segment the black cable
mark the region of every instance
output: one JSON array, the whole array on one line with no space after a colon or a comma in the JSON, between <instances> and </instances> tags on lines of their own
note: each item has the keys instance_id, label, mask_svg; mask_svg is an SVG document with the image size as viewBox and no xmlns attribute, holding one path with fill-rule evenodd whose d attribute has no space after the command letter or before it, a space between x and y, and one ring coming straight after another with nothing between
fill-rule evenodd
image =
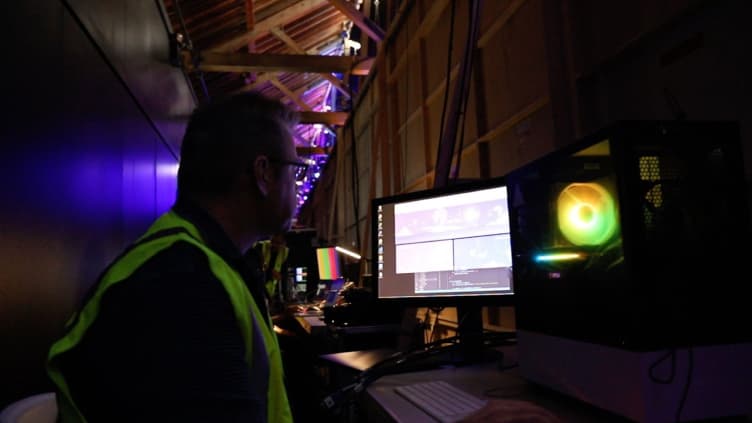
<instances>
[{"instance_id":1,"label":"black cable","mask_svg":"<svg viewBox=\"0 0 752 423\"><path fill-rule=\"evenodd\" d=\"M435 339L436 327L438 325L440 312L441 313L443 311L444 307L437 307L439 308L434 308L430 309L435 313L434 323L432 325L429 340L429 342L434 342Z\"/></svg>"},{"instance_id":2,"label":"black cable","mask_svg":"<svg viewBox=\"0 0 752 423\"><path fill-rule=\"evenodd\" d=\"M453 174L451 178L454 182L458 179L461 162L462 152L464 146L466 113L469 96L465 89L467 86L469 89L469 84L462 83L460 84L462 104L460 111L461 126L460 131L460 140L457 152L457 159ZM475 54L474 55L475 46L466 49L463 64L467 66L468 75L472 72ZM475 19L473 11L474 5L472 1L468 3L469 6L468 13L469 18L467 39L473 38L473 19Z\"/></svg>"},{"instance_id":3,"label":"black cable","mask_svg":"<svg viewBox=\"0 0 752 423\"><path fill-rule=\"evenodd\" d=\"M186 47L191 51L194 47L188 32L186 24L183 17L181 8L179 4L179 0L174 1L176 11L186 42Z\"/></svg>"},{"instance_id":4,"label":"black cable","mask_svg":"<svg viewBox=\"0 0 752 423\"><path fill-rule=\"evenodd\" d=\"M676 375L677 350L672 348L652 364L649 368L648 376L652 382L660 384L670 384L674 382ZM690 346L687 351L688 355L687 377L677 409L675 413L675 422L681 422L681 414L686 402L691 384L694 364L693 351ZM655 371L656 367L668 359L671 360L669 376L665 378L661 378L655 375Z\"/></svg>"},{"instance_id":5,"label":"black cable","mask_svg":"<svg viewBox=\"0 0 752 423\"><path fill-rule=\"evenodd\" d=\"M458 307L456 308L457 312L457 324L458 330L469 316L471 315L472 311L466 309L465 313L461 316L459 314L460 308Z\"/></svg>"},{"instance_id":6,"label":"black cable","mask_svg":"<svg viewBox=\"0 0 752 423\"><path fill-rule=\"evenodd\" d=\"M162 22L166 32L171 39L170 43L175 45L175 56L173 65L177 67L181 67L183 77L192 97L194 104L198 104L199 102L195 89L191 80L187 73L182 68L182 63L180 58L178 41L176 37L170 21L163 0L155 0L159 11ZM171 61L174 58L170 57Z\"/></svg>"},{"instance_id":7,"label":"black cable","mask_svg":"<svg viewBox=\"0 0 752 423\"><path fill-rule=\"evenodd\" d=\"M428 328L428 323L430 319L430 308L426 308L423 318L423 343L426 344L430 342L431 342L431 334L432 328ZM426 332L430 332L427 335Z\"/></svg>"},{"instance_id":8,"label":"black cable","mask_svg":"<svg viewBox=\"0 0 752 423\"><path fill-rule=\"evenodd\" d=\"M466 109L469 96L468 96L463 93L463 105L461 111L461 122L462 122L460 130L460 140L457 152L457 159L453 174L451 178L455 183L459 175L459 171L461 164L462 151L464 147L465 132L466 114Z\"/></svg>"},{"instance_id":9,"label":"black cable","mask_svg":"<svg viewBox=\"0 0 752 423\"><path fill-rule=\"evenodd\" d=\"M343 399L347 397L350 393L359 393L365 390L366 386L380 377L389 373L400 367L404 364L418 360L442 351L440 347L444 344L452 344L459 340L457 336L426 344L422 348L408 351L395 353L373 365L356 376L353 382L343 387L331 394L325 397L321 402L321 406L325 409L330 410L339 408L344 404ZM392 366L386 367L391 364Z\"/></svg>"},{"instance_id":10,"label":"black cable","mask_svg":"<svg viewBox=\"0 0 752 423\"><path fill-rule=\"evenodd\" d=\"M449 352L460 346L460 336L453 336L425 344L422 348L396 353L378 362L362 372L354 378L353 382L324 397L321 402L321 407L328 411L340 409L353 401L351 394L361 394L369 384L383 376L404 371L410 365L440 353ZM489 331L479 335L483 338L483 344L487 346L498 345L512 345L515 341L509 339L509 334ZM506 367L511 369L515 365Z\"/></svg>"},{"instance_id":11,"label":"black cable","mask_svg":"<svg viewBox=\"0 0 752 423\"><path fill-rule=\"evenodd\" d=\"M356 243L357 250L360 251L361 243L359 224L360 217L359 212L359 201L360 197L359 190L359 186L358 163L356 145L355 138L356 140L355 122L352 95L349 100L352 119L350 119L351 137L352 137L351 142L351 180L353 187L353 206L355 218L354 223L355 227Z\"/></svg>"},{"instance_id":12,"label":"black cable","mask_svg":"<svg viewBox=\"0 0 752 423\"><path fill-rule=\"evenodd\" d=\"M683 389L682 394L678 407L676 411L675 420L677 423L681 421L681 414L685 405L688 394L691 384L692 380L692 376L694 364L693 351L692 347L687 348L688 357L688 361L687 376L685 384Z\"/></svg>"},{"instance_id":13,"label":"black cable","mask_svg":"<svg viewBox=\"0 0 752 423\"><path fill-rule=\"evenodd\" d=\"M448 47L446 72L445 87L439 130L439 146L443 135L446 113L451 75L453 45L454 35L454 24L456 12L456 0L451 0L450 19L450 23Z\"/></svg>"},{"instance_id":14,"label":"black cable","mask_svg":"<svg viewBox=\"0 0 752 423\"><path fill-rule=\"evenodd\" d=\"M182 11L179 4L179 0L175 0L175 7L186 42L186 45L189 50L193 52L194 50L194 46L189 35L182 13ZM199 55L193 55L194 61L194 65L197 74L205 97L207 102L211 102L211 97L209 94L208 87L205 80L203 72L199 70Z\"/></svg>"},{"instance_id":15,"label":"black cable","mask_svg":"<svg viewBox=\"0 0 752 423\"><path fill-rule=\"evenodd\" d=\"M171 25L168 18L168 14L164 5L163 0L154 0L160 13L160 18L166 31L171 36L173 32Z\"/></svg>"},{"instance_id":16,"label":"black cable","mask_svg":"<svg viewBox=\"0 0 752 423\"><path fill-rule=\"evenodd\" d=\"M408 127L410 114L409 109L410 92L409 83L409 77L406 75L403 79L405 85L404 90L404 117L403 121L404 127L400 141L401 148L400 171L400 182L399 190L401 191L406 184L406 176L407 168L406 161L409 141L408 134ZM410 69L410 54L405 54L405 69ZM409 34L409 25L410 21L409 19L404 22L404 29L401 30L408 34ZM397 191L397 186L393 188ZM403 137L405 141L401 141Z\"/></svg>"},{"instance_id":17,"label":"black cable","mask_svg":"<svg viewBox=\"0 0 752 423\"><path fill-rule=\"evenodd\" d=\"M460 98L463 100L460 108L458 119L461 120L460 136L460 140L457 151L457 157L456 164L450 177L450 180L457 182L461 160L462 152L464 145L466 107L467 107L468 96L465 92L465 84L459 83L458 87L460 90ZM472 22L468 22L468 37L471 37L472 26ZM472 19L472 2L469 2L470 11L469 12L469 19ZM464 66L469 57L465 56L464 55L462 64ZM468 68L472 69L472 62Z\"/></svg>"},{"instance_id":18,"label":"black cable","mask_svg":"<svg viewBox=\"0 0 752 423\"><path fill-rule=\"evenodd\" d=\"M204 75L202 71L199 70L195 72L198 74L199 81L201 85L203 91L206 98L207 102L211 102L211 97L209 94L208 87L205 80ZM196 60L196 68L198 68L198 60Z\"/></svg>"},{"instance_id":19,"label":"black cable","mask_svg":"<svg viewBox=\"0 0 752 423\"><path fill-rule=\"evenodd\" d=\"M648 375L650 380L655 383L662 384L671 384L675 378L676 366L676 349L670 349L662 356L651 365L648 370ZM667 378L660 378L654 373L657 366L659 365L670 358L671 362L670 373Z\"/></svg>"},{"instance_id":20,"label":"black cable","mask_svg":"<svg viewBox=\"0 0 752 423\"><path fill-rule=\"evenodd\" d=\"M668 87L664 87L664 96L667 104L669 108L674 115L675 120L680 121L686 120L687 115L679 102L672 92Z\"/></svg>"},{"instance_id":21,"label":"black cable","mask_svg":"<svg viewBox=\"0 0 752 423\"><path fill-rule=\"evenodd\" d=\"M355 377L354 381L322 399L321 406L327 410L339 409L352 401L351 394L361 394L369 384L383 376L404 371L409 365L444 352L450 352L461 345L459 335L428 343L421 348L403 352L397 352L373 365ZM495 338L499 345L512 345L507 334L495 332L487 332L479 336L489 341L488 345L494 345Z\"/></svg>"}]
</instances>

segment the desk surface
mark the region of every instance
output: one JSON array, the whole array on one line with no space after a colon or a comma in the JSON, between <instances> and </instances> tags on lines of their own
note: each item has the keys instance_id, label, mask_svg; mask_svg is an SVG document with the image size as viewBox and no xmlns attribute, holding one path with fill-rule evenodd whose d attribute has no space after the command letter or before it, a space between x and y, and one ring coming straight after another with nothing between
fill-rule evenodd
<instances>
[{"instance_id":1,"label":"desk surface","mask_svg":"<svg viewBox=\"0 0 752 423\"><path fill-rule=\"evenodd\" d=\"M372 383L367 389L367 401L371 402L367 407L376 407L379 412L369 414L369 421L385 421L419 423L436 423L433 419L395 393L394 388L403 385L427 381L443 380L476 396L487 399L511 399L528 401L546 409L560 418L563 423L574 422L589 423L628 422L628 420L579 401L529 383L520 376L515 368L503 371L499 369L498 363L492 362L482 364L458 367L448 367L431 370L385 376ZM375 417L380 414L381 420Z\"/></svg>"},{"instance_id":2,"label":"desk surface","mask_svg":"<svg viewBox=\"0 0 752 423\"><path fill-rule=\"evenodd\" d=\"M366 370L393 355L397 351L390 348L381 348L383 349L364 350L343 352L321 355L319 359L347 368L361 372Z\"/></svg>"},{"instance_id":3,"label":"desk surface","mask_svg":"<svg viewBox=\"0 0 752 423\"><path fill-rule=\"evenodd\" d=\"M307 333L312 335L316 335L323 332L327 329L327 325L323 320L323 315L320 316L316 315L313 316L309 315L302 315L296 314L295 318L301 326Z\"/></svg>"}]
</instances>

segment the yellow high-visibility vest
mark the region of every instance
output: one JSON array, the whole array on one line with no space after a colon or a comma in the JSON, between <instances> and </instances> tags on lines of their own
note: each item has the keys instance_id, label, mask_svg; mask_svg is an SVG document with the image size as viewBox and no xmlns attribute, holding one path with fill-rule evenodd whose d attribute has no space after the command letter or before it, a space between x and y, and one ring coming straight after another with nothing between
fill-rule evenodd
<instances>
[{"instance_id":1,"label":"yellow high-visibility vest","mask_svg":"<svg viewBox=\"0 0 752 423\"><path fill-rule=\"evenodd\" d=\"M280 246L273 265L270 264L272 252L272 247L271 242L267 240L268 241L261 241L256 244L258 247L260 244L262 258L263 268L266 273L271 267L271 277L265 281L265 288L270 298L273 296L277 286L280 286L281 282L282 266L286 259L289 253L289 248L286 246Z\"/></svg>"},{"instance_id":2,"label":"yellow high-visibility vest","mask_svg":"<svg viewBox=\"0 0 752 423\"><path fill-rule=\"evenodd\" d=\"M159 218L139 241L110 267L98 282L95 293L69 321L65 335L53 344L48 355L47 370L57 389L58 408L63 422L87 422L76 405L60 365L63 354L75 348L80 342L97 317L101 298L108 289L127 278L149 259L161 251L180 241L195 245L207 255L212 272L222 283L229 296L245 347L244 357L250 371L252 380L266 390L266 422L293 422L285 388L281 355L276 335L273 331L270 317L261 313L253 297L240 274L216 253L206 246L195 226L171 211Z\"/></svg>"}]
</instances>

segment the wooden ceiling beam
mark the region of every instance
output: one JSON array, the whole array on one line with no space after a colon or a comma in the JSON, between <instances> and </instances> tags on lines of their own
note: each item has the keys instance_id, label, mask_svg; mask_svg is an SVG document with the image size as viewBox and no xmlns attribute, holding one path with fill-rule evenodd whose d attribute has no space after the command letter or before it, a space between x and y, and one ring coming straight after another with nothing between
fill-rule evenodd
<instances>
[{"instance_id":1,"label":"wooden ceiling beam","mask_svg":"<svg viewBox=\"0 0 752 423\"><path fill-rule=\"evenodd\" d=\"M371 38L377 42L379 42L383 40L385 36L384 30L379 27L379 25L374 22L369 18L361 13L352 3L344 0L328 0L330 3L346 16L365 33Z\"/></svg>"},{"instance_id":2,"label":"wooden ceiling beam","mask_svg":"<svg viewBox=\"0 0 752 423\"><path fill-rule=\"evenodd\" d=\"M298 43L294 40L280 27L275 27L270 29L270 33L276 37L291 49L294 53L299 54L306 54L306 52L300 47Z\"/></svg>"},{"instance_id":3,"label":"wooden ceiling beam","mask_svg":"<svg viewBox=\"0 0 752 423\"><path fill-rule=\"evenodd\" d=\"M321 74L322 77L331 83L333 87L339 91L342 94L349 99L351 96L350 89L344 84L345 83L330 73Z\"/></svg>"},{"instance_id":4,"label":"wooden ceiling beam","mask_svg":"<svg viewBox=\"0 0 752 423\"><path fill-rule=\"evenodd\" d=\"M306 111L311 111L311 107L306 103L298 96L294 93L276 77L269 80L269 82L276 87L287 97L299 106L301 110Z\"/></svg>"},{"instance_id":5,"label":"wooden ceiling beam","mask_svg":"<svg viewBox=\"0 0 752 423\"><path fill-rule=\"evenodd\" d=\"M245 0L246 27L248 31L253 31L255 24L254 4L254 0Z\"/></svg>"},{"instance_id":6,"label":"wooden ceiling beam","mask_svg":"<svg viewBox=\"0 0 752 423\"><path fill-rule=\"evenodd\" d=\"M256 79L251 83L244 86L232 92L231 94L237 94L251 91L256 88L269 81L276 76L274 72L268 72L264 73L260 73L256 75Z\"/></svg>"},{"instance_id":7,"label":"wooden ceiling beam","mask_svg":"<svg viewBox=\"0 0 752 423\"><path fill-rule=\"evenodd\" d=\"M372 57L363 57L357 56L359 57L355 57L355 66L351 68L349 73L352 75L361 76L368 75L373 64L376 58Z\"/></svg>"},{"instance_id":8,"label":"wooden ceiling beam","mask_svg":"<svg viewBox=\"0 0 752 423\"><path fill-rule=\"evenodd\" d=\"M331 152L331 148L319 147L305 147L300 146L296 147L297 155L301 157L308 157L314 155L329 155Z\"/></svg>"},{"instance_id":9,"label":"wooden ceiling beam","mask_svg":"<svg viewBox=\"0 0 752 423\"><path fill-rule=\"evenodd\" d=\"M305 124L311 124L318 123L336 126L344 126L348 118L348 112L322 112L304 111L299 113L300 115L300 123Z\"/></svg>"},{"instance_id":10,"label":"wooden ceiling beam","mask_svg":"<svg viewBox=\"0 0 752 423\"><path fill-rule=\"evenodd\" d=\"M294 52L298 54L307 54L300 45L283 30L280 28L273 28L270 32L275 36L282 41ZM343 82L330 73L325 73L321 76L331 83L333 87L339 91L349 99L351 96L349 87L345 86Z\"/></svg>"},{"instance_id":11,"label":"wooden ceiling beam","mask_svg":"<svg viewBox=\"0 0 752 423\"><path fill-rule=\"evenodd\" d=\"M236 51L242 47L247 45L257 37L269 33L272 28L279 27L287 23L303 17L327 2L327 0L304 0L290 6L275 14L265 19L255 22L253 29L243 34L234 37L216 46L211 50L221 52L231 52Z\"/></svg>"},{"instance_id":12,"label":"wooden ceiling beam","mask_svg":"<svg viewBox=\"0 0 752 423\"><path fill-rule=\"evenodd\" d=\"M206 72L288 72L311 73L345 73L349 72L354 75L368 75L373 62L373 58L365 58L350 56L293 55L287 54L266 54L232 53L202 52L197 69Z\"/></svg>"}]
</instances>

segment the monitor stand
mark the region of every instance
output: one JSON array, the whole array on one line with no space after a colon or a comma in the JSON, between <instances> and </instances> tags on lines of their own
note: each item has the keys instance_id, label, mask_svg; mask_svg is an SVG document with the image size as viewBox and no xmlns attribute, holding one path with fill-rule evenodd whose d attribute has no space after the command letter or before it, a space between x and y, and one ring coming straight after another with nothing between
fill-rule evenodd
<instances>
[{"instance_id":1,"label":"monitor stand","mask_svg":"<svg viewBox=\"0 0 752 423\"><path fill-rule=\"evenodd\" d=\"M482 315L482 307L470 305L457 305L457 321L458 319L457 335L459 338L459 354L453 357L451 361L456 365L466 365L501 360L503 357L502 353L493 348L489 348L485 343Z\"/></svg>"},{"instance_id":2,"label":"monitor stand","mask_svg":"<svg viewBox=\"0 0 752 423\"><path fill-rule=\"evenodd\" d=\"M455 348L451 348L436 355L431 354L431 363L438 364L451 364L457 366L469 365L493 361L502 361L503 353L496 349L488 347L485 342L482 314L482 306L457 305L457 311L458 326L456 331L459 341ZM410 334L409 336L401 335L397 344L397 350L405 352L424 349L425 345L418 331L422 331L421 327L416 325L416 308L408 308L403 311L403 319L401 327L401 334ZM509 338L514 338L515 334L511 333Z\"/></svg>"},{"instance_id":3,"label":"monitor stand","mask_svg":"<svg viewBox=\"0 0 752 423\"><path fill-rule=\"evenodd\" d=\"M545 386L638 422L659 423L747 415L752 413L750 394L752 390L752 343L695 346L656 351L633 351L518 329L518 355L520 374L529 381Z\"/></svg>"}]
</instances>

